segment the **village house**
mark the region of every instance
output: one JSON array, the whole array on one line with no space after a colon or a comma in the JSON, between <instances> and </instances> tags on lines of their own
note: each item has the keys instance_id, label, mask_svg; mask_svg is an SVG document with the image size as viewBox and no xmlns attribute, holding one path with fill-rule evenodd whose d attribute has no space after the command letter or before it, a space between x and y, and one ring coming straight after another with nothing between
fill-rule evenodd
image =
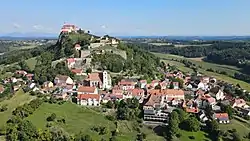
<instances>
[{"instance_id":1,"label":"village house","mask_svg":"<svg viewBox=\"0 0 250 141\"><path fill-rule=\"evenodd\" d=\"M67 100L69 97L67 93L68 93L68 89L61 87L62 88L57 88L54 92L52 96L57 99Z\"/></svg>"},{"instance_id":2,"label":"village house","mask_svg":"<svg viewBox=\"0 0 250 141\"><path fill-rule=\"evenodd\" d=\"M80 44L75 44L74 48L76 48L74 49L78 51L82 49L81 48Z\"/></svg>"},{"instance_id":3,"label":"village house","mask_svg":"<svg viewBox=\"0 0 250 141\"><path fill-rule=\"evenodd\" d=\"M246 107L246 103L244 99L240 99L236 98L234 99L230 102L232 107L233 108L237 107L244 108L245 105Z\"/></svg>"},{"instance_id":4,"label":"village house","mask_svg":"<svg viewBox=\"0 0 250 141\"><path fill-rule=\"evenodd\" d=\"M122 90L126 91L126 90L130 89L134 89L137 82L133 81L135 80L129 79L122 79L118 84L120 87L121 85Z\"/></svg>"},{"instance_id":5,"label":"village house","mask_svg":"<svg viewBox=\"0 0 250 141\"><path fill-rule=\"evenodd\" d=\"M77 99L77 104L84 106L98 106L100 105L101 99L100 95L96 94L78 94Z\"/></svg>"},{"instance_id":6,"label":"village house","mask_svg":"<svg viewBox=\"0 0 250 141\"><path fill-rule=\"evenodd\" d=\"M147 80L140 80L139 82L140 88L145 89L147 86Z\"/></svg>"},{"instance_id":7,"label":"village house","mask_svg":"<svg viewBox=\"0 0 250 141\"><path fill-rule=\"evenodd\" d=\"M145 93L144 89L136 88L134 89L128 89L127 91L126 98L134 98L134 97L138 99L140 104L141 103L142 103L144 99L144 93Z\"/></svg>"},{"instance_id":8,"label":"village house","mask_svg":"<svg viewBox=\"0 0 250 141\"><path fill-rule=\"evenodd\" d=\"M164 96L164 101L169 102L167 103L171 102L173 106L174 105L177 105L183 102L181 101L185 99L184 95L184 91L180 89L176 90L178 89L169 89L161 90L151 89L153 90L148 90L148 96L149 94L154 95L160 95Z\"/></svg>"},{"instance_id":9,"label":"village house","mask_svg":"<svg viewBox=\"0 0 250 141\"><path fill-rule=\"evenodd\" d=\"M199 111L199 109L195 101L194 100L190 100L186 102L184 99L182 106L184 110L188 113L198 113Z\"/></svg>"},{"instance_id":10,"label":"village house","mask_svg":"<svg viewBox=\"0 0 250 141\"><path fill-rule=\"evenodd\" d=\"M157 85L158 86L160 81L158 80L153 80L150 85L150 87L154 89Z\"/></svg>"},{"instance_id":11,"label":"village house","mask_svg":"<svg viewBox=\"0 0 250 141\"><path fill-rule=\"evenodd\" d=\"M15 73L19 75L22 75L23 76L27 75L27 72L23 70L17 70Z\"/></svg>"},{"instance_id":12,"label":"village house","mask_svg":"<svg viewBox=\"0 0 250 141\"><path fill-rule=\"evenodd\" d=\"M51 81L47 81L43 83L42 87L45 88L50 88L54 87L54 85Z\"/></svg>"},{"instance_id":13,"label":"village house","mask_svg":"<svg viewBox=\"0 0 250 141\"><path fill-rule=\"evenodd\" d=\"M69 69L74 68L76 67L74 67L76 63L75 58L68 58L66 61L66 63Z\"/></svg>"},{"instance_id":14,"label":"village house","mask_svg":"<svg viewBox=\"0 0 250 141\"><path fill-rule=\"evenodd\" d=\"M26 78L29 80L33 80L34 74L29 74L31 73L27 74L26 73Z\"/></svg>"},{"instance_id":15,"label":"village house","mask_svg":"<svg viewBox=\"0 0 250 141\"><path fill-rule=\"evenodd\" d=\"M172 82L173 86L173 89L179 89L179 82Z\"/></svg>"},{"instance_id":16,"label":"village house","mask_svg":"<svg viewBox=\"0 0 250 141\"><path fill-rule=\"evenodd\" d=\"M167 104L165 103L164 102L164 96L160 95L151 94L147 100L143 107L144 113L144 120L155 121L160 121L164 122L168 120L168 114L166 113L161 112L161 109L166 109Z\"/></svg>"},{"instance_id":17,"label":"village house","mask_svg":"<svg viewBox=\"0 0 250 141\"><path fill-rule=\"evenodd\" d=\"M84 86L79 86L77 93L78 95L81 94L98 94L98 89L96 87Z\"/></svg>"},{"instance_id":18,"label":"village house","mask_svg":"<svg viewBox=\"0 0 250 141\"><path fill-rule=\"evenodd\" d=\"M198 114L199 118L202 122L205 122L209 120L207 116L206 116L204 111L201 110Z\"/></svg>"},{"instance_id":19,"label":"village house","mask_svg":"<svg viewBox=\"0 0 250 141\"><path fill-rule=\"evenodd\" d=\"M2 85L0 85L0 94L4 92L4 86Z\"/></svg>"},{"instance_id":20,"label":"village house","mask_svg":"<svg viewBox=\"0 0 250 141\"><path fill-rule=\"evenodd\" d=\"M71 72L76 75L80 76L84 74L82 69L71 69Z\"/></svg>"},{"instance_id":21,"label":"village house","mask_svg":"<svg viewBox=\"0 0 250 141\"><path fill-rule=\"evenodd\" d=\"M240 107L239 112L242 116L250 116L250 108L244 109L245 108L241 108Z\"/></svg>"},{"instance_id":22,"label":"village house","mask_svg":"<svg viewBox=\"0 0 250 141\"><path fill-rule=\"evenodd\" d=\"M159 82L161 83L159 84L161 87L161 89L167 89L169 82L165 81L161 81L163 82Z\"/></svg>"},{"instance_id":23,"label":"village house","mask_svg":"<svg viewBox=\"0 0 250 141\"><path fill-rule=\"evenodd\" d=\"M219 123L225 123L225 124L230 122L229 119L229 117L227 113L214 113L213 115L213 119L217 120Z\"/></svg>"},{"instance_id":24,"label":"village house","mask_svg":"<svg viewBox=\"0 0 250 141\"><path fill-rule=\"evenodd\" d=\"M73 85L73 81L69 76L61 75L57 75L54 80L54 83L58 86Z\"/></svg>"}]
</instances>

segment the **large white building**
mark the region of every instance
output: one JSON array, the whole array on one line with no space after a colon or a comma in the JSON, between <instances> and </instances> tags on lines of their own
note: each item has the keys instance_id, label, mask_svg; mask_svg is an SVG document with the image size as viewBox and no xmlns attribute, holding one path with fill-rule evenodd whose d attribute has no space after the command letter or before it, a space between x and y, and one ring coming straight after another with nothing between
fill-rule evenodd
<instances>
[{"instance_id":1,"label":"large white building","mask_svg":"<svg viewBox=\"0 0 250 141\"><path fill-rule=\"evenodd\" d=\"M87 80L89 83L90 87L97 87L101 89L110 89L112 86L111 78L107 71L104 71L100 73L99 72L97 73L92 73L88 75L88 79Z\"/></svg>"}]
</instances>

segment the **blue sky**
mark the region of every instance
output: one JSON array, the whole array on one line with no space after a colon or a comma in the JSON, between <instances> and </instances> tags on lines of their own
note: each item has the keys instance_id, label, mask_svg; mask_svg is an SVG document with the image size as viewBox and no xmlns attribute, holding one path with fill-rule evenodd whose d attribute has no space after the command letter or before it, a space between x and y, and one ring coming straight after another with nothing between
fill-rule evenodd
<instances>
[{"instance_id":1,"label":"blue sky","mask_svg":"<svg viewBox=\"0 0 250 141\"><path fill-rule=\"evenodd\" d=\"M75 24L94 33L117 35L250 35L250 20L249 16L250 10L250 0L2 0L0 6L0 16L2 19L0 23L0 33L21 32L35 32L58 33L63 23L66 22Z\"/></svg>"}]
</instances>

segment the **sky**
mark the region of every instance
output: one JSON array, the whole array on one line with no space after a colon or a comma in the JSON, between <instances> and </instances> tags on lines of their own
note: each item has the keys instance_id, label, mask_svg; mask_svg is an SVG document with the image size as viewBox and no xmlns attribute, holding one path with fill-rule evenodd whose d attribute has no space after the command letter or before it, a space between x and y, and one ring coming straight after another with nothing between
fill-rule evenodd
<instances>
[{"instance_id":1,"label":"sky","mask_svg":"<svg viewBox=\"0 0 250 141\"><path fill-rule=\"evenodd\" d=\"M30 32L53 33L58 34L64 22L74 24L84 29L90 30L93 34L104 34L124 36L152 36L156 35L163 36L205 36L246 35L250 35L250 7L250 0L2 0L0 6L0 17L2 18L0 22L0 33L3 34L15 32Z\"/></svg>"}]
</instances>

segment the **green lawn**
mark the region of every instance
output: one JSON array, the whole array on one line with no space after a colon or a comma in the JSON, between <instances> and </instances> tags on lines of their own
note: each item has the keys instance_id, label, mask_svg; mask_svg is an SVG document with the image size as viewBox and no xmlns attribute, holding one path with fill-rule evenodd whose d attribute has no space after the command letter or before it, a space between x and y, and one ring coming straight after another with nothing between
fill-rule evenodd
<instances>
[{"instance_id":1,"label":"green lawn","mask_svg":"<svg viewBox=\"0 0 250 141\"><path fill-rule=\"evenodd\" d=\"M26 61L26 62L28 66L31 70L34 70L36 63L37 62L36 57L32 57L34 58L31 58L27 60Z\"/></svg>"},{"instance_id":2,"label":"green lawn","mask_svg":"<svg viewBox=\"0 0 250 141\"><path fill-rule=\"evenodd\" d=\"M247 135L250 131L250 129L247 124L244 123L236 120L232 120L231 119L230 124L220 124L219 126L222 131L226 131L234 129L236 129L240 136L243 137Z\"/></svg>"},{"instance_id":3,"label":"green lawn","mask_svg":"<svg viewBox=\"0 0 250 141\"><path fill-rule=\"evenodd\" d=\"M194 132L190 132L183 130L180 131L181 136L178 140L177 138L176 141L211 141L210 139L206 137L207 134L206 133L202 131ZM195 137L195 139L191 139L188 137L193 136Z\"/></svg>"},{"instance_id":4,"label":"green lawn","mask_svg":"<svg viewBox=\"0 0 250 141\"><path fill-rule=\"evenodd\" d=\"M199 65L203 67L202 68L201 70L200 67L198 71L206 75L214 77L219 80L225 81L226 82L231 83L235 85L238 83L242 88L247 90L250 91L250 84L246 82L239 80L233 78L226 75L219 74L215 72L212 72L206 71L206 69L211 68L215 70L224 71L231 75L236 72L239 72L239 68L233 67L235 66L221 65L205 62L197 61L193 60L180 56L168 54L154 53L152 53L159 57L163 59L164 59L165 62L168 62L173 65L176 65L177 69L178 69L184 72L192 72L192 70L191 69L184 66L185 65L177 61L173 61L172 59L186 59L199 66Z\"/></svg>"},{"instance_id":5,"label":"green lawn","mask_svg":"<svg viewBox=\"0 0 250 141\"><path fill-rule=\"evenodd\" d=\"M106 119L103 114L95 111L86 107L82 107L78 105L71 103L64 103L63 105L53 104L44 103L31 115L28 118L31 122L39 128L45 128L47 123L46 118L53 113L55 113L56 114L58 118L63 118L66 120L66 124L64 124L54 123L63 128L68 132L72 134L82 131L87 134L88 134L94 138L94 140L99 140L102 138L108 139L111 135L111 131L115 129L115 124L112 122ZM135 139L136 135L136 131L134 130L131 122L125 121L119 121L118 124L118 131L119 129L118 140L121 141L129 141ZM97 133L93 131L91 131L91 127L98 126L98 125L107 127L108 129L108 134L104 135L100 135ZM144 130L149 134L149 138L160 138L153 133L153 131L148 129L149 130Z\"/></svg>"},{"instance_id":6,"label":"green lawn","mask_svg":"<svg viewBox=\"0 0 250 141\"><path fill-rule=\"evenodd\" d=\"M15 93L15 94L11 99L2 101L1 103L0 101L0 105L2 105L7 104L8 110L3 112L0 112L0 127L2 127L11 116L12 114L12 112L15 108L28 102L35 98L36 97L33 97L26 93L25 94L21 88L19 91Z\"/></svg>"}]
</instances>

